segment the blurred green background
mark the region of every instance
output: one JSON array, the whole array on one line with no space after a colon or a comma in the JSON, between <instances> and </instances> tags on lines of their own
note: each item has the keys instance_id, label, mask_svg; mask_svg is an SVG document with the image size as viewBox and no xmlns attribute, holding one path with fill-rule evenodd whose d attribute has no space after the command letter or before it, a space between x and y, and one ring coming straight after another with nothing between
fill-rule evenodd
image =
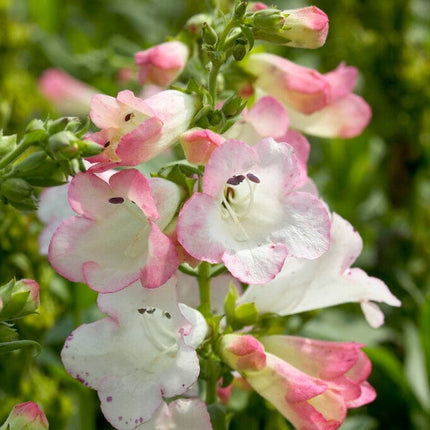
<instances>
[{"instance_id":1,"label":"blurred green background","mask_svg":"<svg viewBox=\"0 0 430 430\"><path fill-rule=\"evenodd\" d=\"M330 32L325 46L315 51L276 48L271 51L326 73L343 61L360 69L357 90L373 108L373 120L362 135L350 140L313 138L309 171L331 209L350 221L363 237L364 249L357 265L385 281L404 305L399 309L384 308L387 324L377 331L368 327L356 304L293 317L289 323L301 334L324 339L361 341L368 345L366 351L374 363L370 381L378 393L377 401L350 414L342 429L430 429L430 169L430 2L426 0L316 0L313 4L324 10L330 18ZM207 10L211 2L188 0L0 0L0 126L5 134L22 133L31 118L57 115L38 90L37 80L46 68L58 67L107 94L115 95L122 88L139 89L135 78L134 53L177 34L191 15ZM94 305L95 293L83 285L73 285L56 275L36 247L41 226L34 214L21 214L9 206L0 205L0 285L14 276L37 279L41 287L41 314L23 319L16 325L21 337L36 340L42 344L42 354L26 349L0 356L0 424L14 404L29 400L39 402L54 429L111 429L100 413L96 393L68 377L58 357L65 337L77 326L96 317ZM256 396L251 396L250 405L233 424L234 428L261 429L288 428L271 407ZM277 1L277 7L287 9L310 5L305 1ZM119 70L132 70L129 81L120 79Z\"/></svg>"}]
</instances>

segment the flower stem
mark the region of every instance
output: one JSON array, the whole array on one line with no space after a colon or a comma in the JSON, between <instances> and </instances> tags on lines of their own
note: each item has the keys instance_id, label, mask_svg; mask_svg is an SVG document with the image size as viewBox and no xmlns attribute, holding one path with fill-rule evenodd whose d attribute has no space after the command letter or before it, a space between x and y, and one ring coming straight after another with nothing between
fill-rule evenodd
<instances>
[{"instance_id":1,"label":"flower stem","mask_svg":"<svg viewBox=\"0 0 430 430\"><path fill-rule=\"evenodd\" d=\"M210 273L211 265L206 262L201 262L198 268L198 281L200 297L200 305L199 309L205 317L211 316L211 293L210 295L211 279Z\"/></svg>"}]
</instances>

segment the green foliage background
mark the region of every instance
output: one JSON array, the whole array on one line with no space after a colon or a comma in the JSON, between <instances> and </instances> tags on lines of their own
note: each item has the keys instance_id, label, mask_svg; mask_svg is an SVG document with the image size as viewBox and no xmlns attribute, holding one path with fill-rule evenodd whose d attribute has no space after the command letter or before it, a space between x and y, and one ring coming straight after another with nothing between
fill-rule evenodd
<instances>
[{"instance_id":1,"label":"green foliage background","mask_svg":"<svg viewBox=\"0 0 430 430\"><path fill-rule=\"evenodd\" d=\"M274 47L274 52L326 73L343 61L360 69L358 91L372 106L373 120L362 136L349 140L312 138L310 172L331 208L352 223L364 238L364 250L357 264L370 274L384 280L404 304L400 309L384 308L387 324L379 330L368 328L356 304L293 317L289 321L290 332L326 339L362 341L368 345L366 350L374 365L370 381L379 394L377 400L367 407L352 412L342 429L430 429L430 227L430 3L426 0L342 0L315 0L314 4L324 10L330 17L330 30L326 45L315 52ZM176 34L191 15L205 11L211 1L176 0L0 0L0 126L5 134L22 133L29 119L57 115L38 92L37 79L47 67L58 67L105 93L113 95L121 88L139 89L134 79L126 83L118 82L118 70L123 67L134 69L133 53ZM16 325L21 336L42 343L42 353L36 357L31 349L0 356L0 423L5 418L14 404L29 400L38 402L46 413L53 429L110 429L99 412L97 395L70 378L61 365L59 353L65 338L76 326L98 317L94 305L95 293L82 285L72 285L54 273L44 257L38 254L37 239L41 227L34 214L21 214L9 206L0 205L0 285L14 276L37 279L41 287L41 314L25 318ZM237 402L238 417L230 427L235 429L288 429L283 419L257 396L251 396L248 408ZM304 1L278 1L277 7L287 9L309 5Z\"/></svg>"}]
</instances>

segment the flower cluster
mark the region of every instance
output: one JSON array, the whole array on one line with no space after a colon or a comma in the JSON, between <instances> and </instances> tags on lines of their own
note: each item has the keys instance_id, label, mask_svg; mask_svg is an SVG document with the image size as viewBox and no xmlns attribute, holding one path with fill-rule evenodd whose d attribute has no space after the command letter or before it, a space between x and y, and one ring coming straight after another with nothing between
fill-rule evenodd
<instances>
[{"instance_id":1,"label":"flower cluster","mask_svg":"<svg viewBox=\"0 0 430 430\"><path fill-rule=\"evenodd\" d=\"M326 342L279 334L263 334L258 319L271 315L284 316L348 302L359 303L371 327L382 325L384 317L376 303L400 306L385 284L358 268L350 268L363 248L360 236L346 220L331 212L306 171L310 145L304 134L349 138L359 135L370 120L370 108L361 97L352 93L358 70L344 64L325 75L272 54L249 52L252 39L314 49L324 43L328 29L328 17L316 7L278 12L261 3L237 3L229 22L219 29L210 19L186 27L187 36L135 54L140 85L158 85L156 94L141 99L126 89L114 97L96 93L91 99L90 118L99 129L86 137L102 147L102 153L88 158L89 168L70 179L64 213L57 209L65 191L43 194L39 214L47 225L40 242L56 272L74 282L82 282L99 293L97 304L106 317L79 327L67 338L61 357L68 373L85 385L98 391L103 415L117 429L192 428L212 429L198 378L205 383L205 403L215 403L218 382L238 373L298 429L335 429L345 420L347 410L373 401L376 393L366 381L372 367L358 342ZM209 69L207 89L196 84L168 89L186 68L191 52L202 49ZM247 100L217 91L217 78L230 59L248 80ZM145 174L148 164L172 149L183 155L151 175ZM200 366L208 357L218 365L202 373Z\"/></svg>"}]
</instances>

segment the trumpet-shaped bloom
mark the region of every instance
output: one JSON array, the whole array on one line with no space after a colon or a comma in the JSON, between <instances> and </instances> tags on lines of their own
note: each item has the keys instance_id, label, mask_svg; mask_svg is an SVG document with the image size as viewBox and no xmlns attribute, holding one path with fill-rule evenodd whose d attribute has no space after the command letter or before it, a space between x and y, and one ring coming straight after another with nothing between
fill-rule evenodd
<instances>
[{"instance_id":1,"label":"trumpet-shaped bloom","mask_svg":"<svg viewBox=\"0 0 430 430\"><path fill-rule=\"evenodd\" d=\"M371 370L371 362L361 350L363 345L351 342L327 342L289 336L274 335L262 337L260 341L249 335L242 336L234 334L223 336L221 347L223 357L229 365L240 372L251 386L263 397L268 400L299 430L331 430L339 428L346 416L347 408L354 408L368 403L374 400L375 392L366 380Z\"/></svg>"},{"instance_id":2,"label":"trumpet-shaped bloom","mask_svg":"<svg viewBox=\"0 0 430 430\"><path fill-rule=\"evenodd\" d=\"M144 51L140 51L135 54L135 62L139 67L138 80L141 85L146 84L153 84L165 87L169 86L177 78L184 68L189 54L188 46L183 43L178 41L171 41L165 43L159 44Z\"/></svg>"},{"instance_id":3,"label":"trumpet-shaped bloom","mask_svg":"<svg viewBox=\"0 0 430 430\"><path fill-rule=\"evenodd\" d=\"M165 403L159 408L150 421L139 426L136 430L169 430L194 429L198 423L199 430L212 430L212 427L206 405L202 400L195 398L191 399L179 399L172 402L168 405Z\"/></svg>"},{"instance_id":4,"label":"trumpet-shaped bloom","mask_svg":"<svg viewBox=\"0 0 430 430\"><path fill-rule=\"evenodd\" d=\"M102 131L92 134L87 138L105 147L104 152L88 159L92 162L102 163L99 168L106 168L112 165L124 165L133 166L153 158L173 144L181 133L186 130L198 106L198 102L195 97L175 90L162 91L145 100L135 97L131 91L125 90L118 93L116 98L100 94L94 96L91 103L90 118Z\"/></svg>"},{"instance_id":5,"label":"trumpet-shaped bloom","mask_svg":"<svg viewBox=\"0 0 430 430\"><path fill-rule=\"evenodd\" d=\"M160 286L172 276L178 265L178 258L173 243L162 231L172 219L180 200L180 189L171 182L161 179L151 180L152 191L148 180L136 169L121 171L111 176L108 183L91 172L78 174L71 182L69 190L69 201L72 208L78 215L68 219L61 224L53 235L49 250L49 258L52 265L61 275L75 282L85 282L93 289L100 292L112 292L120 290L140 278L143 286L151 288Z\"/></svg>"},{"instance_id":6,"label":"trumpet-shaped bloom","mask_svg":"<svg viewBox=\"0 0 430 430\"><path fill-rule=\"evenodd\" d=\"M89 111L91 100L97 91L93 88L74 78L60 69L51 68L44 71L39 80L39 90L53 105L59 113L66 115L87 115Z\"/></svg>"},{"instance_id":7,"label":"trumpet-shaped bloom","mask_svg":"<svg viewBox=\"0 0 430 430\"><path fill-rule=\"evenodd\" d=\"M205 170L202 182L202 192L194 194L185 204L178 217L177 234L178 239L188 253L194 257L212 263L223 262L233 275L245 283L263 283L273 279L280 270L287 255L315 259L327 250L329 242L329 217L324 204L314 195L296 190L306 181L306 174L294 154L293 148L286 144L277 142L272 139L265 139L252 147L240 141L230 140L214 150Z\"/></svg>"},{"instance_id":8,"label":"trumpet-shaped bloom","mask_svg":"<svg viewBox=\"0 0 430 430\"><path fill-rule=\"evenodd\" d=\"M266 93L278 98L288 110L291 127L302 131L306 133L323 137L339 137L350 138L360 134L370 121L371 115L371 110L368 104L359 96L352 93L357 77L357 69L341 63L336 69L324 75L313 69L300 66L288 60L272 54L260 53L251 55L244 65L245 70L256 76L255 85Z\"/></svg>"},{"instance_id":9,"label":"trumpet-shaped bloom","mask_svg":"<svg viewBox=\"0 0 430 430\"><path fill-rule=\"evenodd\" d=\"M90 324L85 324L76 329L67 339L61 354L62 360L68 373L85 385L97 390L101 403L103 414L114 427L120 430L134 429L151 418L155 411L162 405L163 399L183 394L196 380L199 373L199 362L195 349L205 337L207 328L204 318L198 311L177 303L175 281L172 279L158 289L144 289L136 283L116 293L100 294L98 298L98 307L109 316Z\"/></svg>"},{"instance_id":10,"label":"trumpet-shaped bloom","mask_svg":"<svg viewBox=\"0 0 430 430\"><path fill-rule=\"evenodd\" d=\"M362 241L356 230L345 220L333 213L331 228L331 240L329 250L319 258L311 261L292 257L274 280L264 285L254 285L249 287L238 301L240 303L253 302L260 313L276 313L280 315L288 315L349 302L359 302L370 325L376 327L382 325L385 317L374 302L381 302L394 306L400 306L400 301L391 294L385 283L378 279L367 275L364 271L358 268L350 268L362 250Z\"/></svg>"}]
</instances>

